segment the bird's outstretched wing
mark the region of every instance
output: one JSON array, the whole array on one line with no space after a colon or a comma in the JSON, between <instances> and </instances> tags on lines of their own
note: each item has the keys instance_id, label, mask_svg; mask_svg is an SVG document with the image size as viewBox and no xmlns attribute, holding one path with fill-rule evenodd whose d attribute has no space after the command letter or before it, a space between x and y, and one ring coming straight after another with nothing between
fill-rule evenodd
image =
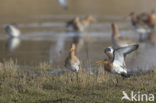
<instances>
[{"instance_id":1,"label":"bird's outstretched wing","mask_svg":"<svg viewBox=\"0 0 156 103\"><path fill-rule=\"evenodd\" d=\"M58 0L58 1L62 8L67 9L68 8L67 4L67 0Z\"/></svg>"},{"instance_id":2,"label":"bird's outstretched wing","mask_svg":"<svg viewBox=\"0 0 156 103\"><path fill-rule=\"evenodd\" d=\"M131 45L124 47L119 48L115 50L115 53L117 53L125 56L130 53L136 50L137 48L138 50L139 45L137 44L133 45Z\"/></svg>"},{"instance_id":3,"label":"bird's outstretched wing","mask_svg":"<svg viewBox=\"0 0 156 103\"><path fill-rule=\"evenodd\" d=\"M125 66L125 56L130 53L137 49L139 46L138 44L134 45L131 45L124 47L119 48L114 51L114 62L119 65L124 66Z\"/></svg>"}]
</instances>

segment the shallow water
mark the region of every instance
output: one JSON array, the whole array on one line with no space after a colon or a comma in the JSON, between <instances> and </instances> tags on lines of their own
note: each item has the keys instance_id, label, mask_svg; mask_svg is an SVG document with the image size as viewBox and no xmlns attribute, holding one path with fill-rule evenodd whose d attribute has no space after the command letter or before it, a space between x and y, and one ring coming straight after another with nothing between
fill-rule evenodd
<instances>
[{"instance_id":1,"label":"shallow water","mask_svg":"<svg viewBox=\"0 0 156 103\"><path fill-rule=\"evenodd\" d=\"M132 28L130 24L130 20L124 18L132 11L141 12L145 11L149 11L152 9L156 9L155 5L156 1L154 0L149 1L145 0L132 0L128 1L112 0L107 1L99 0L94 1L90 2L90 0L69 0L69 10L63 10L59 5L56 0L44 0L46 1L38 0L28 1L22 0L11 0L13 1L5 0L0 0L3 3L0 3L0 18L0 61L2 62L11 58L14 60L17 60L18 65L24 67L32 67L39 64L41 62L46 62L50 63L53 67L60 68L64 68L64 60L67 55L72 42L75 38L81 41L82 46L77 54L81 61L83 69L92 70L98 69L95 62L100 59L104 59L104 48L111 45L110 41L111 33L111 23L114 22L118 24L120 30L120 34L128 38L138 40L138 35ZM156 57L155 50L156 52L156 46L144 43L142 43L136 54L132 54L128 56L127 60L128 68L135 70L136 72L139 68L143 70L147 70L155 65ZM78 38L74 37L78 33L67 32L65 26L65 22L71 19L76 16L84 17L89 14L95 16L98 20L97 24L92 24L87 33L83 34ZM8 37L4 31L4 26L11 23L16 23L20 30L21 30L22 34L19 38L12 39L8 39Z\"/></svg>"}]
</instances>

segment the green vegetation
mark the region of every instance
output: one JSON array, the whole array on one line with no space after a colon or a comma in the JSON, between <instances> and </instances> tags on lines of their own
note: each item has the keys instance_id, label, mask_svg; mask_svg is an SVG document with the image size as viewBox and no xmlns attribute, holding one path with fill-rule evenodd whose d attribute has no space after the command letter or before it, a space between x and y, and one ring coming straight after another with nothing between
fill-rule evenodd
<instances>
[{"instance_id":1,"label":"green vegetation","mask_svg":"<svg viewBox=\"0 0 156 103\"><path fill-rule=\"evenodd\" d=\"M57 76L51 75L48 71L52 70L50 66L46 63L41 63L40 66L39 66L34 69L17 69L15 65L17 64L15 62L10 61L2 64L0 64L0 103L129 103L129 101L123 100L125 101L121 101L122 93L123 90L130 94L130 91L139 91L142 93L156 93L156 71L154 70L150 72L144 73L137 73L132 76L132 77L123 80L123 78L119 76L115 76L111 74L107 73L104 73L102 69L99 69L98 73L91 75L87 72L81 70L79 73L79 77L78 81L77 81L75 73L65 72L64 74ZM116 85L116 78L120 79L118 85Z\"/></svg>"}]
</instances>

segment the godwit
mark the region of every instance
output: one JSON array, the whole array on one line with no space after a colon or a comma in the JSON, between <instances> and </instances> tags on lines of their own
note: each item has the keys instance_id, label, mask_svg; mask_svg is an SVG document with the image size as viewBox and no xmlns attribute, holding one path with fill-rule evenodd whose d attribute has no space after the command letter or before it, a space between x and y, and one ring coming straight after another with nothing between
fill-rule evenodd
<instances>
[{"instance_id":1,"label":"godwit","mask_svg":"<svg viewBox=\"0 0 156 103\"><path fill-rule=\"evenodd\" d=\"M124 77L128 77L130 76L127 72L127 67L125 61L125 56L130 53L137 49L139 46L140 45L135 44L137 45L132 45L124 47L118 48L119 49L114 49L111 47L106 48L104 52L106 52L104 53L108 56L108 60L102 60L97 62L98 65L103 64L104 64L104 69L109 72L117 74L119 74Z\"/></svg>"},{"instance_id":2,"label":"godwit","mask_svg":"<svg viewBox=\"0 0 156 103\"><path fill-rule=\"evenodd\" d=\"M150 35L148 35L152 30L153 26L152 25L154 24L150 24L154 21L153 20L151 17L152 16L145 13L139 15L135 15L137 14L133 12L131 14L130 12L131 19L131 23L134 28L136 31L137 32L138 32L140 36L139 37L139 41L141 41L145 39Z\"/></svg>"},{"instance_id":3,"label":"godwit","mask_svg":"<svg viewBox=\"0 0 156 103\"><path fill-rule=\"evenodd\" d=\"M9 37L13 38L14 37L19 37L20 35L20 30L14 26L12 25L8 25L5 27L5 31L8 33Z\"/></svg>"},{"instance_id":4,"label":"godwit","mask_svg":"<svg viewBox=\"0 0 156 103\"><path fill-rule=\"evenodd\" d=\"M119 33L118 26L116 24L112 23L112 42L113 48L117 48L124 47L130 45L132 45L136 44L134 41L121 37Z\"/></svg>"},{"instance_id":5,"label":"godwit","mask_svg":"<svg viewBox=\"0 0 156 103\"><path fill-rule=\"evenodd\" d=\"M76 57L75 52L75 48L76 50L75 45L76 44L72 44L72 48L71 48L68 56L65 61L65 67L72 71L77 72L77 74L80 68L80 60Z\"/></svg>"},{"instance_id":6,"label":"godwit","mask_svg":"<svg viewBox=\"0 0 156 103\"><path fill-rule=\"evenodd\" d=\"M82 20L81 21L79 17L77 17L72 20L68 22L67 23L66 27L69 28L70 27L75 31L77 31L84 32L84 31L90 24L90 22L96 22L96 19L95 18L91 16L88 16Z\"/></svg>"},{"instance_id":7,"label":"godwit","mask_svg":"<svg viewBox=\"0 0 156 103\"><path fill-rule=\"evenodd\" d=\"M149 26L149 28L153 30L156 24L156 14L153 9L152 12L147 15L147 19L143 21Z\"/></svg>"},{"instance_id":8,"label":"godwit","mask_svg":"<svg viewBox=\"0 0 156 103\"><path fill-rule=\"evenodd\" d=\"M78 72L80 68L80 60L76 57L75 52L75 44L72 44L72 48L71 48L68 56L65 61L65 67L70 70L74 72L76 72L77 81L78 83Z\"/></svg>"}]
</instances>

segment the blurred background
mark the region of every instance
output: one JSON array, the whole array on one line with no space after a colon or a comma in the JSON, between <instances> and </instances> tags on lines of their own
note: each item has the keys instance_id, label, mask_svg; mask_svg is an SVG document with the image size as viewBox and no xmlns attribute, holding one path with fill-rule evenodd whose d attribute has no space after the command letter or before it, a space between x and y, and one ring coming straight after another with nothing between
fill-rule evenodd
<instances>
[{"instance_id":1,"label":"blurred background","mask_svg":"<svg viewBox=\"0 0 156 103\"><path fill-rule=\"evenodd\" d=\"M156 9L156 0L67 0L68 4L68 9L64 9L59 5L58 0L0 0L0 58L0 62L11 59L16 60L18 65L23 66L32 66L37 65L41 62L47 62L55 67L60 68L64 66L64 60L71 46L72 39L74 34L70 32L66 32L65 23L70 20L77 16L84 17L88 15L94 16L98 21L97 23L92 25L88 30L87 34L84 34L82 39L85 45L83 45L81 50L79 51L78 55L82 62L82 65L85 65L84 68L96 68L95 61L99 59L103 59L104 55L103 51L105 47L110 46L111 28L111 23L113 22L117 23L122 34L132 38L137 38L136 34L131 27L130 20L124 18L132 12L140 13L143 12L149 12L153 9ZM21 36L16 40L9 40L7 34L4 30L5 25L12 23L17 25L21 32ZM155 65L154 60L156 59L153 57L155 49L151 51L149 51L151 55L144 58L150 57L151 61L148 61L149 65ZM139 55L137 61L132 63L137 63L139 60L140 66L144 65L146 67L147 61L143 59L143 57ZM147 51L141 54L146 56ZM144 60L144 62L140 61L140 60Z\"/></svg>"}]
</instances>

